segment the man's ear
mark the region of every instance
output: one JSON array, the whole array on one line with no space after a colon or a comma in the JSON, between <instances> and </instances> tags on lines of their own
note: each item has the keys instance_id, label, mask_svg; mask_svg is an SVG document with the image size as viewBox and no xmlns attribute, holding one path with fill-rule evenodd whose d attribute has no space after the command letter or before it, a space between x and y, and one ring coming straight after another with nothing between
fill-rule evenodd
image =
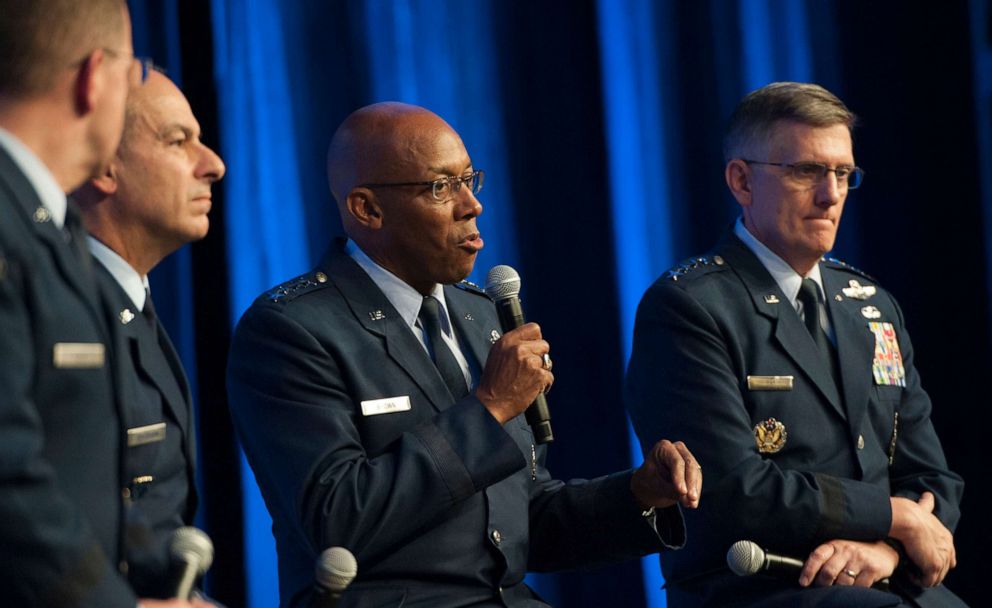
<instances>
[{"instance_id":1,"label":"man's ear","mask_svg":"<svg viewBox=\"0 0 992 608\"><path fill-rule=\"evenodd\" d=\"M117 159L115 158L109 164L105 171L101 175L90 180L91 185L98 191L105 196L110 196L116 193L118 188L118 181L117 177L118 173Z\"/></svg>"},{"instance_id":2,"label":"man's ear","mask_svg":"<svg viewBox=\"0 0 992 608\"><path fill-rule=\"evenodd\" d=\"M358 223L370 230L376 230L381 228L383 220L383 211L375 194L371 189L358 187L353 189L349 192L346 200L346 204L348 212Z\"/></svg>"},{"instance_id":3,"label":"man's ear","mask_svg":"<svg viewBox=\"0 0 992 608\"><path fill-rule=\"evenodd\" d=\"M727 164L725 168L725 180L733 196L742 207L750 207L752 200L752 196L750 168L742 159L732 159Z\"/></svg>"},{"instance_id":4,"label":"man's ear","mask_svg":"<svg viewBox=\"0 0 992 608\"><path fill-rule=\"evenodd\" d=\"M99 68L106 60L106 53L101 49L96 49L87 56L77 71L74 86L76 112L81 116L90 113L95 108L103 86L102 74Z\"/></svg>"}]
</instances>

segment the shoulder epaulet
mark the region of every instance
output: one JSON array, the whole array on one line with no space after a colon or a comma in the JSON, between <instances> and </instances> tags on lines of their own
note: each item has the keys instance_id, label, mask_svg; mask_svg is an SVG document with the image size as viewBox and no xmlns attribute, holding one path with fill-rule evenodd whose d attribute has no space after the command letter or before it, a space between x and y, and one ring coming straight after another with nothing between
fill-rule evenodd
<instances>
[{"instance_id":1,"label":"shoulder epaulet","mask_svg":"<svg viewBox=\"0 0 992 608\"><path fill-rule=\"evenodd\" d=\"M483 288L476 284L467 280L463 280L453 286L465 291L477 295L484 297L488 297Z\"/></svg>"},{"instance_id":2,"label":"shoulder epaulet","mask_svg":"<svg viewBox=\"0 0 992 608\"><path fill-rule=\"evenodd\" d=\"M700 271L710 271L721 270L726 267L724 259L718 255L708 255L706 256L689 258L681 262L664 273L663 278L672 281L678 281L684 277Z\"/></svg>"},{"instance_id":3,"label":"shoulder epaulet","mask_svg":"<svg viewBox=\"0 0 992 608\"><path fill-rule=\"evenodd\" d=\"M266 299L272 302L288 302L306 293L310 292L327 285L328 279L327 275L321 271L312 271L288 281L268 291L265 295Z\"/></svg>"},{"instance_id":4,"label":"shoulder epaulet","mask_svg":"<svg viewBox=\"0 0 992 608\"><path fill-rule=\"evenodd\" d=\"M865 272L857 268L850 265L843 261L836 258L829 257L825 257L821 260L833 266L859 275L872 281L877 283L877 279Z\"/></svg>"}]
</instances>

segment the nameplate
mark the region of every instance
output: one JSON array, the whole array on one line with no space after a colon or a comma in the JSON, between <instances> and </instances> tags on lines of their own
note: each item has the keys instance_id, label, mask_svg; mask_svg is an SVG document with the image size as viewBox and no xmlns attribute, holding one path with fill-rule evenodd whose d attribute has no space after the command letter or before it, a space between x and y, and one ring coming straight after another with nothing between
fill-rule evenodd
<instances>
[{"instance_id":1,"label":"nameplate","mask_svg":"<svg viewBox=\"0 0 992 608\"><path fill-rule=\"evenodd\" d=\"M793 389L793 376L755 376L749 375L747 378L747 385L749 390L756 391L762 390L767 391L787 391Z\"/></svg>"},{"instance_id":2,"label":"nameplate","mask_svg":"<svg viewBox=\"0 0 992 608\"><path fill-rule=\"evenodd\" d=\"M105 346L101 343L56 343L53 348L53 363L56 369L90 369L103 367L105 360Z\"/></svg>"},{"instance_id":3,"label":"nameplate","mask_svg":"<svg viewBox=\"0 0 992 608\"><path fill-rule=\"evenodd\" d=\"M138 427L127 429L127 441L128 447L134 447L162 441L166 438L166 426L164 422Z\"/></svg>"},{"instance_id":4,"label":"nameplate","mask_svg":"<svg viewBox=\"0 0 992 608\"><path fill-rule=\"evenodd\" d=\"M411 409L411 402L409 396L399 396L381 399L362 401L361 405L363 416L370 416L407 411Z\"/></svg>"}]
</instances>

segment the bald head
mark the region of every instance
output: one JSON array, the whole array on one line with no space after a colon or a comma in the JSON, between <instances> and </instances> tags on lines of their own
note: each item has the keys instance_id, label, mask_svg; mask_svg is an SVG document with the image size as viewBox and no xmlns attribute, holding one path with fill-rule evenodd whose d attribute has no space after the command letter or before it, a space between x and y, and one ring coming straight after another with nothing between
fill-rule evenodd
<instances>
[{"instance_id":1,"label":"bald head","mask_svg":"<svg viewBox=\"0 0 992 608\"><path fill-rule=\"evenodd\" d=\"M422 293L428 293L435 284L458 282L471 272L476 254L484 246L475 221L483 209L471 188L456 187L436 198L430 182L445 178L469 178L475 169L460 137L443 119L424 108L393 102L367 106L351 114L335 133L328 154L329 182L347 234L372 259Z\"/></svg>"},{"instance_id":2,"label":"bald head","mask_svg":"<svg viewBox=\"0 0 992 608\"><path fill-rule=\"evenodd\" d=\"M351 237L354 224L348 216L346 205L347 198L352 189L361 184L421 180L427 170L440 168L424 166L424 159L441 136L452 136L460 142L460 138L448 124L436 114L422 107L396 102L383 102L361 108L349 115L336 131L328 150L328 174L331 191L338 205L346 231Z\"/></svg>"},{"instance_id":3,"label":"bald head","mask_svg":"<svg viewBox=\"0 0 992 608\"><path fill-rule=\"evenodd\" d=\"M129 93L126 104L124 128L118 152L135 143L136 136L140 134L140 126L146 126L158 114L165 112L175 114L192 115L192 111L184 94L167 76L156 68L150 70L146 82L139 87L134 87Z\"/></svg>"}]
</instances>

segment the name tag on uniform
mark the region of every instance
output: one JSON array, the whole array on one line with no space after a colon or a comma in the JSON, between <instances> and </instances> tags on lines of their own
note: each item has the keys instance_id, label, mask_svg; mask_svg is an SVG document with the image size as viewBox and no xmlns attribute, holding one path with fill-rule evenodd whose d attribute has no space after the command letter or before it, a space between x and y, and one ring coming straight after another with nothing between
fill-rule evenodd
<instances>
[{"instance_id":1,"label":"name tag on uniform","mask_svg":"<svg viewBox=\"0 0 992 608\"><path fill-rule=\"evenodd\" d=\"M101 343L56 343L53 348L53 363L55 368L66 369L86 369L103 367L105 360L105 346Z\"/></svg>"},{"instance_id":2,"label":"name tag on uniform","mask_svg":"<svg viewBox=\"0 0 992 608\"><path fill-rule=\"evenodd\" d=\"M790 375L786 376L757 376L747 375L747 382L748 389L754 391L762 390L767 391L788 391L793 389L793 383L794 377Z\"/></svg>"},{"instance_id":3,"label":"name tag on uniform","mask_svg":"<svg viewBox=\"0 0 992 608\"><path fill-rule=\"evenodd\" d=\"M165 440L166 434L166 426L164 422L138 427L127 429L127 441L128 447L135 447Z\"/></svg>"},{"instance_id":4,"label":"name tag on uniform","mask_svg":"<svg viewBox=\"0 0 992 608\"><path fill-rule=\"evenodd\" d=\"M407 411L411 409L411 402L409 396L399 396L381 399L362 401L361 405L363 416L369 416Z\"/></svg>"}]
</instances>

